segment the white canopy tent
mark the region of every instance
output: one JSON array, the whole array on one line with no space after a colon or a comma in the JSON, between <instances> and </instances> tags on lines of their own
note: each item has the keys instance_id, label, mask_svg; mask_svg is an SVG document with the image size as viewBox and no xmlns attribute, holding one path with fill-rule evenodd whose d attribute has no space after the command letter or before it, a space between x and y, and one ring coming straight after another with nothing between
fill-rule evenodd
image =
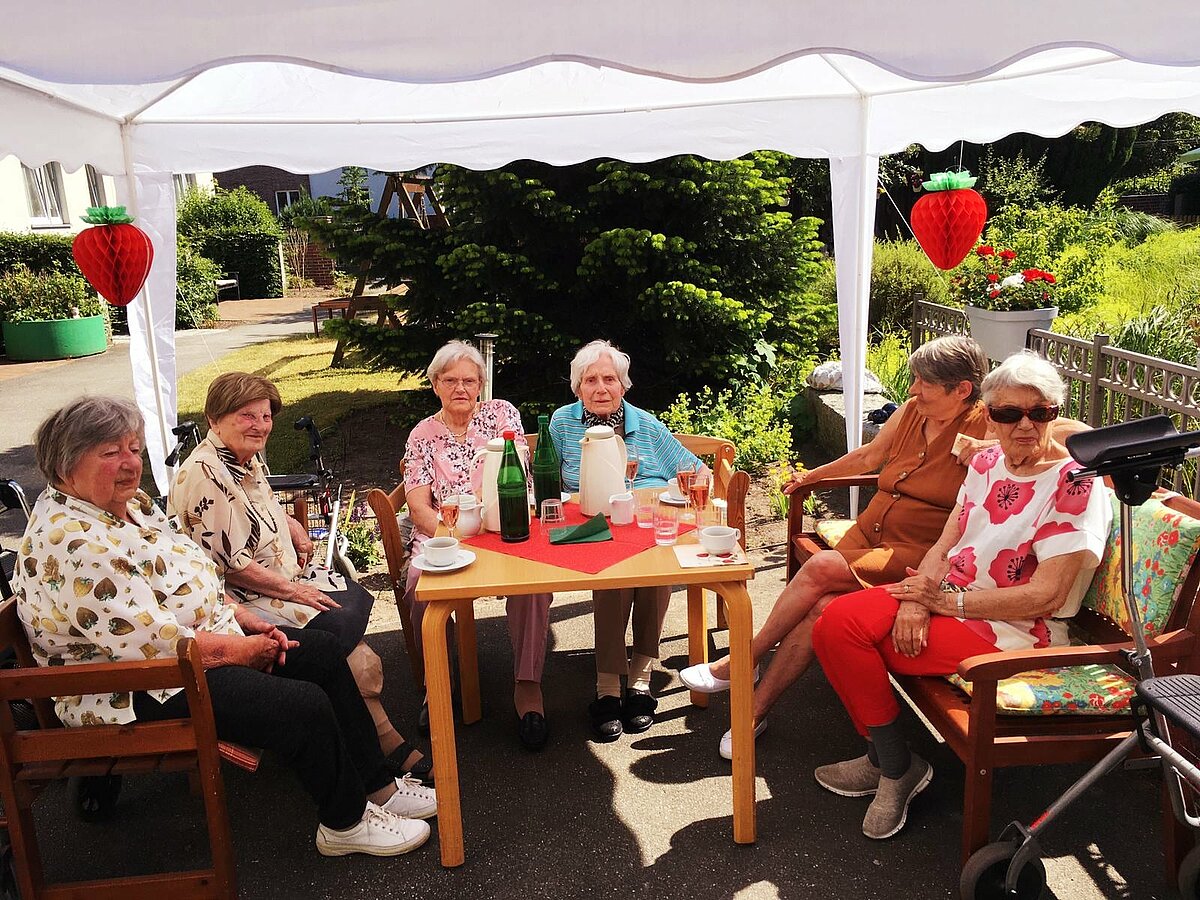
<instances>
[{"instance_id":1,"label":"white canopy tent","mask_svg":"<svg viewBox=\"0 0 1200 900\"><path fill-rule=\"evenodd\" d=\"M760 148L830 159L849 446L858 445L878 156L918 143L937 150L961 139L981 143L1020 130L1055 136L1088 119L1127 127L1175 110L1200 114L1200 4L1185 0L1133 5L1115 0L1066 0L1050 5L1023 0L1005 10L977 5L954 10L929 0L900 5L874 0L838 5L812 0L659 0L572 4L542 0L490 4L453 0L423 6L379 0L243 0L238 5L157 0L92 5L72 0L49 8L7 8L0 38L0 156L13 154L31 166L54 160L73 170L86 162L119 177L124 198L155 243L155 266L142 298L131 310L132 356L138 402L153 427L147 436L157 482L166 486L161 460L175 416L173 321L175 237L172 172L209 171L260 163L308 173L351 163L386 170L409 170L437 161L487 169L523 157L562 165L605 155L638 162L685 152L726 159Z\"/></svg>"}]
</instances>

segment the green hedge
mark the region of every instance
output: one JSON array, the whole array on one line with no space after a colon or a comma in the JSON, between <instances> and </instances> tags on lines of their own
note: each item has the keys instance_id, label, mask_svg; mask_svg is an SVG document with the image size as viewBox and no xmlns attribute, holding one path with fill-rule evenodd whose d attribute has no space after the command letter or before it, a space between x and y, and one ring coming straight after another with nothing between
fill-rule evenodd
<instances>
[{"instance_id":1,"label":"green hedge","mask_svg":"<svg viewBox=\"0 0 1200 900\"><path fill-rule=\"evenodd\" d=\"M0 276L0 320L13 323L86 317L104 314L107 306L92 290L81 276L60 271L36 272L22 266L18 266Z\"/></svg>"},{"instance_id":2,"label":"green hedge","mask_svg":"<svg viewBox=\"0 0 1200 900\"><path fill-rule=\"evenodd\" d=\"M52 271L79 274L71 252L73 235L0 232L0 273L8 272L20 266L24 266L34 271Z\"/></svg>"},{"instance_id":3,"label":"green hedge","mask_svg":"<svg viewBox=\"0 0 1200 900\"><path fill-rule=\"evenodd\" d=\"M225 274L237 273L239 279L241 296L247 298L260 298L279 297L283 296L283 282L279 258L279 237L272 233L221 230L201 234L195 237L202 254L215 262Z\"/></svg>"}]
</instances>

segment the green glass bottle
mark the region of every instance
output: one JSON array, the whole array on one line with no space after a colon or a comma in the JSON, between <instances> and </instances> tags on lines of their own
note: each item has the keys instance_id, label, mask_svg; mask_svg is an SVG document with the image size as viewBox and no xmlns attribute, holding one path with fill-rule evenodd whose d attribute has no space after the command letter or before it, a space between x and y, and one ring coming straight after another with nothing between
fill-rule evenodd
<instances>
[{"instance_id":1,"label":"green glass bottle","mask_svg":"<svg viewBox=\"0 0 1200 900\"><path fill-rule=\"evenodd\" d=\"M538 415L538 439L531 463L535 500L534 515L540 516L543 501L547 499L559 499L561 495L561 470L560 459L549 431L549 417L545 415Z\"/></svg>"},{"instance_id":2,"label":"green glass bottle","mask_svg":"<svg viewBox=\"0 0 1200 900\"><path fill-rule=\"evenodd\" d=\"M504 542L520 542L530 539L530 522L526 475L516 448L514 431L504 431L503 436L505 444L497 479L497 489L501 537Z\"/></svg>"}]
</instances>

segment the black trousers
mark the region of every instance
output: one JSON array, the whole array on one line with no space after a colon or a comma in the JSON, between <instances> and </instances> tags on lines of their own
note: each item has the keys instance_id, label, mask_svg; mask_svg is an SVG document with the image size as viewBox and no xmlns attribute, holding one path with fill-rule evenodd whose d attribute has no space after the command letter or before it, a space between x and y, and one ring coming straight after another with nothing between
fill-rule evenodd
<instances>
[{"instance_id":1,"label":"black trousers","mask_svg":"<svg viewBox=\"0 0 1200 900\"><path fill-rule=\"evenodd\" d=\"M361 698L339 642L329 632L286 628L280 629L300 644L286 654L286 663L269 673L241 666L226 666L207 670L206 677L212 702L217 733L221 739L278 752L295 771L303 787L317 804L320 823L340 831L358 823L365 808L366 796L393 781L385 766L373 722ZM187 715L186 693L180 692L163 704L143 692L134 696L134 712L139 721L179 718Z\"/></svg>"},{"instance_id":2,"label":"black trousers","mask_svg":"<svg viewBox=\"0 0 1200 900\"><path fill-rule=\"evenodd\" d=\"M360 642L365 634L374 600L374 595L355 582L347 580L347 590L327 593L333 600L341 605L339 609L333 609L322 612L309 621L306 627L328 632L334 635L342 646L344 655L348 655Z\"/></svg>"}]
</instances>

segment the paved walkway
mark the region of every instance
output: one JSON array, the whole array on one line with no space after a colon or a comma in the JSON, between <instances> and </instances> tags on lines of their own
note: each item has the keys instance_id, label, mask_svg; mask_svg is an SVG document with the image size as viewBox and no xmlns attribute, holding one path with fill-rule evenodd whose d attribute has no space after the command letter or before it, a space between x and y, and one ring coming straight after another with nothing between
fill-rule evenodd
<instances>
[{"instance_id":1,"label":"paved walkway","mask_svg":"<svg viewBox=\"0 0 1200 900\"><path fill-rule=\"evenodd\" d=\"M80 359L29 363L12 363L0 357L0 477L16 479L31 495L40 490L43 480L35 465L31 443L36 428L48 413L76 395L102 392L133 397L128 336L117 336L106 353ZM222 319L238 322L227 327L176 332L177 371L181 375L207 364L233 350L292 334L311 332L310 299L286 298L255 301L227 301L219 305ZM0 538L10 538L24 529L11 514L0 518Z\"/></svg>"},{"instance_id":2,"label":"paved walkway","mask_svg":"<svg viewBox=\"0 0 1200 900\"><path fill-rule=\"evenodd\" d=\"M660 721L650 732L606 745L590 743L585 708L594 691L593 635L590 596L573 592L556 596L544 681L552 739L544 752L531 756L517 747L511 692L511 657L502 602L476 603L484 719L457 732L467 863L454 871L440 868L435 842L401 859L321 858L313 848L314 809L280 761L269 757L255 776L227 766L224 771L242 898L473 898L660 898L762 900L781 898L902 898L948 900L957 896L963 772L958 760L908 713L905 719L916 749L934 765L935 781L913 805L905 831L891 841L873 842L859 834L866 801L835 797L811 780L814 766L861 753L861 745L819 668L810 671L778 703L758 744L758 843L740 847L732 844L729 767L715 752L728 722L728 699L716 696L708 711L693 709L673 670L686 664L686 607L682 593L675 593L664 632L661 669L653 676ZM37 804L39 829L50 878L85 878L202 864L206 842L197 799L189 796L183 776L128 778L113 822L89 825L75 819L61 783L49 788ZM1053 896L1075 900L1167 897L1161 862L1156 772L1122 770L1107 778L1044 841ZM0 374L0 411L3 423L0 470L30 472L29 435L48 409L87 389L130 391L126 348L120 344L101 357ZM180 371L188 371L231 349L311 327L306 301L237 304L224 314L253 324L178 335ZM390 591L382 591L373 614L369 642L385 661L385 702L405 732L413 735L417 702ZM1030 821L1083 770L1079 766L999 771L995 780L994 834L1008 820ZM783 584L780 556L755 553L758 576L750 585L757 623L763 622ZM724 654L725 632L712 632L714 653Z\"/></svg>"}]
</instances>

